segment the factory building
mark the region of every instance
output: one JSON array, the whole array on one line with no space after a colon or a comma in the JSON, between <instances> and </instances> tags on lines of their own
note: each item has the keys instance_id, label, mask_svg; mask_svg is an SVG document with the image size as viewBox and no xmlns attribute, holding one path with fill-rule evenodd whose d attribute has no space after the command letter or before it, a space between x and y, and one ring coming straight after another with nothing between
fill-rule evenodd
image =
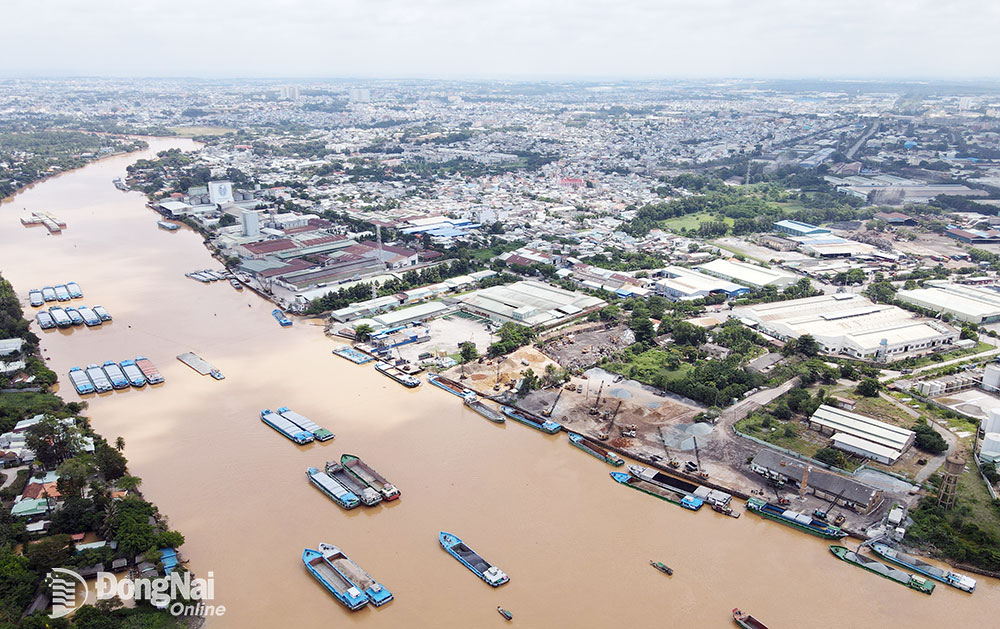
<instances>
[{"instance_id":1,"label":"factory building","mask_svg":"<svg viewBox=\"0 0 1000 629\"><path fill-rule=\"evenodd\" d=\"M733 297L744 294L749 291L748 287L687 268L675 266L669 266L662 270L664 277L655 283L655 291L673 301L689 300L707 297L712 294L723 293L729 297Z\"/></svg>"},{"instance_id":2,"label":"factory building","mask_svg":"<svg viewBox=\"0 0 1000 629\"><path fill-rule=\"evenodd\" d=\"M897 291L897 299L938 312L950 314L955 319L976 324L994 323L1000 320L1000 293L990 288L961 284L945 281L927 281L924 288Z\"/></svg>"},{"instance_id":3,"label":"factory building","mask_svg":"<svg viewBox=\"0 0 1000 629\"><path fill-rule=\"evenodd\" d=\"M748 325L780 340L796 339L807 334L815 338L824 353L849 355L854 358L886 362L950 347L959 340L959 331L937 320L919 317L899 307L883 304L875 304L861 295L839 293L814 297L734 308L732 315Z\"/></svg>"},{"instance_id":4,"label":"factory building","mask_svg":"<svg viewBox=\"0 0 1000 629\"><path fill-rule=\"evenodd\" d=\"M743 285L755 288L761 288L767 286L773 286L779 289L783 289L794 284L801 278L795 275L778 270L738 261L734 259L724 259L720 258L696 267L702 272Z\"/></svg>"},{"instance_id":5,"label":"factory building","mask_svg":"<svg viewBox=\"0 0 1000 629\"><path fill-rule=\"evenodd\" d=\"M460 298L461 310L484 317L500 323L511 322L536 328L551 326L576 317L585 315L606 305L603 300L583 293L565 290L535 280L526 280L509 285L491 287L475 291Z\"/></svg>"},{"instance_id":6,"label":"factory building","mask_svg":"<svg viewBox=\"0 0 1000 629\"><path fill-rule=\"evenodd\" d=\"M810 236L820 234L829 234L831 230L806 223L793 220L782 220L774 223L775 231L783 232L795 236Z\"/></svg>"},{"instance_id":7,"label":"factory building","mask_svg":"<svg viewBox=\"0 0 1000 629\"><path fill-rule=\"evenodd\" d=\"M869 417L824 404L819 407L809 419L809 427L822 433L832 435L833 447L890 465L912 446L916 434L911 430L892 425Z\"/></svg>"},{"instance_id":8,"label":"factory building","mask_svg":"<svg viewBox=\"0 0 1000 629\"><path fill-rule=\"evenodd\" d=\"M771 480L782 482L798 487L802 493L809 492L820 498L863 514L871 513L879 507L883 499L883 492L876 488L859 482L782 455L769 449L762 449L752 460L750 466L752 471Z\"/></svg>"}]
</instances>

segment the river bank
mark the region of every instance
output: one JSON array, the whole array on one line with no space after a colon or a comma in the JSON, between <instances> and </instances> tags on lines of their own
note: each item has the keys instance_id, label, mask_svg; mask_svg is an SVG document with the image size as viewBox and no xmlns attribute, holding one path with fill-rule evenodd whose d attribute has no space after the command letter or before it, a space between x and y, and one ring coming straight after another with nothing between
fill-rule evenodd
<instances>
[{"instance_id":1,"label":"river bank","mask_svg":"<svg viewBox=\"0 0 1000 629\"><path fill-rule=\"evenodd\" d=\"M958 622L978 627L1000 600L1000 586L984 578L973 597L942 587L928 598L833 559L824 541L760 518L731 518L704 510L695 514L620 486L607 476L611 468L569 446L562 435L547 436L516 423L492 424L463 406L459 398L427 385L408 391L366 366L357 366L329 353L336 344L315 325L277 326L268 301L225 285L193 282L183 274L212 264L198 233L161 230L140 192L120 193L110 183L135 159L169 147L194 148L195 143L174 138L151 141L149 151L103 161L44 183L15 198L17 205L54 212L72 223L60 238L26 239L9 204L0 206L0 259L5 273L21 290L71 279L80 283L88 300L114 311L115 322L84 333L56 330L39 333L50 366L62 377L71 366L138 355L150 357L167 379L162 387L90 397L89 414L97 432L126 438L132 472L144 479L143 490L185 535L190 567L196 574L214 573L216 602L227 606L227 615L207 620L208 627L317 627L337 623L375 627L471 627L497 622L496 605L512 610L520 627L625 625L650 628L666 618L681 626L727 626L737 605L776 627L796 624L924 627ZM322 541L336 544L394 592L394 602L350 615L313 581L301 565L301 551ZM304 471L346 452L360 455L399 487L403 498L383 507L342 511L307 482ZM338 434L333 441L297 447L260 422L259 409L289 406ZM510 575L512 581L497 591L477 581L438 546L437 532L453 531ZM197 375L174 357L193 350L227 375L223 382ZM669 581L648 566L650 558L666 562L676 571Z\"/></svg>"}]
</instances>

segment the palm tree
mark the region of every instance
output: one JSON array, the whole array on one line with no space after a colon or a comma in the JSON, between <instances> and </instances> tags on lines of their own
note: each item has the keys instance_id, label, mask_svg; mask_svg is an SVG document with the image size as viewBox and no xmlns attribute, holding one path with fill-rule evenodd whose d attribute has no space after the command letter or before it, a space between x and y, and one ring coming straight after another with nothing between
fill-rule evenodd
<instances>
[{"instance_id":1,"label":"palm tree","mask_svg":"<svg viewBox=\"0 0 1000 629\"><path fill-rule=\"evenodd\" d=\"M136 490L142 482L141 478L130 475L126 475L119 479L116 483L119 489L130 491Z\"/></svg>"},{"instance_id":2,"label":"palm tree","mask_svg":"<svg viewBox=\"0 0 1000 629\"><path fill-rule=\"evenodd\" d=\"M118 451L122 452L125 446L125 441L122 436L117 437L117 438L115 442L115 446Z\"/></svg>"}]
</instances>

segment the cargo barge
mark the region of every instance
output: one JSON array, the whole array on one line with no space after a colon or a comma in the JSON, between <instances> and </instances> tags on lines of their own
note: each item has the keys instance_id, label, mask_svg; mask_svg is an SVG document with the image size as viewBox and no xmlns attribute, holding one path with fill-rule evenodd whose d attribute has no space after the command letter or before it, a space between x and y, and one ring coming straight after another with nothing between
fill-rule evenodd
<instances>
[{"instance_id":1,"label":"cargo barge","mask_svg":"<svg viewBox=\"0 0 1000 629\"><path fill-rule=\"evenodd\" d=\"M104 307L100 305L94 305L92 309L96 315L100 318L102 322L107 322L112 321L112 317Z\"/></svg>"},{"instance_id":2,"label":"cargo barge","mask_svg":"<svg viewBox=\"0 0 1000 629\"><path fill-rule=\"evenodd\" d=\"M306 475L310 482L338 505L343 508L349 510L355 508L360 504L360 500L355 494L344 487L324 472L315 467L311 467L306 470Z\"/></svg>"},{"instance_id":3,"label":"cargo barge","mask_svg":"<svg viewBox=\"0 0 1000 629\"><path fill-rule=\"evenodd\" d=\"M508 582L510 578L503 571L489 563L470 548L459 538L452 534L441 531L439 535L439 542L446 551L485 582L493 587L498 587Z\"/></svg>"},{"instance_id":4,"label":"cargo barge","mask_svg":"<svg viewBox=\"0 0 1000 629\"><path fill-rule=\"evenodd\" d=\"M41 311L36 314L36 319L41 329L50 329L56 327L56 324L52 316L49 312L45 311Z\"/></svg>"},{"instance_id":5,"label":"cargo barge","mask_svg":"<svg viewBox=\"0 0 1000 629\"><path fill-rule=\"evenodd\" d=\"M570 444L595 457L617 467L624 465L624 459L594 442L576 433L569 433L569 440Z\"/></svg>"},{"instance_id":6,"label":"cargo barge","mask_svg":"<svg viewBox=\"0 0 1000 629\"><path fill-rule=\"evenodd\" d=\"M325 470L327 475L336 482L352 493L359 497L361 503L367 506L374 506L383 500L382 495L377 491L365 485L359 481L352 475L345 470L338 462L330 461L325 464Z\"/></svg>"},{"instance_id":7,"label":"cargo barge","mask_svg":"<svg viewBox=\"0 0 1000 629\"><path fill-rule=\"evenodd\" d=\"M287 327L292 326L293 322L289 319L286 316L280 309L272 309L272 315L278 322L282 327Z\"/></svg>"},{"instance_id":8,"label":"cargo barge","mask_svg":"<svg viewBox=\"0 0 1000 629\"><path fill-rule=\"evenodd\" d=\"M162 383L164 380L158 369L149 359L142 356L137 356L135 360L135 365L141 370L150 385Z\"/></svg>"},{"instance_id":9,"label":"cargo barge","mask_svg":"<svg viewBox=\"0 0 1000 629\"><path fill-rule=\"evenodd\" d=\"M64 310L70 318L72 325L77 326L84 324L84 319L75 307L67 306Z\"/></svg>"},{"instance_id":10,"label":"cargo barge","mask_svg":"<svg viewBox=\"0 0 1000 629\"><path fill-rule=\"evenodd\" d=\"M734 608L732 612L734 621L736 624L744 629L768 629L768 627L762 622L750 615L743 612L737 608Z\"/></svg>"},{"instance_id":11,"label":"cargo barge","mask_svg":"<svg viewBox=\"0 0 1000 629\"><path fill-rule=\"evenodd\" d=\"M209 363L192 352L186 352L175 357L180 361L193 369L201 375L209 375L215 368Z\"/></svg>"},{"instance_id":12,"label":"cargo barge","mask_svg":"<svg viewBox=\"0 0 1000 629\"><path fill-rule=\"evenodd\" d=\"M89 327L93 327L102 325L102 321L93 310L86 306L78 306L77 311L82 317L85 324Z\"/></svg>"},{"instance_id":13,"label":"cargo barge","mask_svg":"<svg viewBox=\"0 0 1000 629\"><path fill-rule=\"evenodd\" d=\"M110 361L103 362L103 369L111 383L114 389L127 389L130 385L129 380L117 363Z\"/></svg>"},{"instance_id":14,"label":"cargo barge","mask_svg":"<svg viewBox=\"0 0 1000 629\"><path fill-rule=\"evenodd\" d=\"M29 302L31 306L35 307L39 307L44 305L45 300L41 291L37 289L33 289L29 291Z\"/></svg>"},{"instance_id":15,"label":"cargo barge","mask_svg":"<svg viewBox=\"0 0 1000 629\"><path fill-rule=\"evenodd\" d=\"M392 593L372 577L357 564L343 553L337 546L320 542L318 550L331 565L364 593L376 608L394 599Z\"/></svg>"},{"instance_id":16,"label":"cargo barge","mask_svg":"<svg viewBox=\"0 0 1000 629\"><path fill-rule=\"evenodd\" d=\"M85 373L94 386L95 390L99 393L108 392L114 390L104 371L97 364L91 364L86 367Z\"/></svg>"},{"instance_id":17,"label":"cargo barge","mask_svg":"<svg viewBox=\"0 0 1000 629\"><path fill-rule=\"evenodd\" d=\"M746 508L764 517L784 524L824 539L840 539L848 535L839 528L810 516L769 503L760 498L752 497L746 501Z\"/></svg>"},{"instance_id":18,"label":"cargo barge","mask_svg":"<svg viewBox=\"0 0 1000 629\"><path fill-rule=\"evenodd\" d=\"M340 461L341 465L360 482L380 493L386 501L396 500L401 496L401 492L393 485L377 472L357 456L349 454L342 454Z\"/></svg>"},{"instance_id":19,"label":"cargo barge","mask_svg":"<svg viewBox=\"0 0 1000 629\"><path fill-rule=\"evenodd\" d=\"M375 365L375 369L384 375L392 379L398 383L408 388L416 388L421 382L418 378L403 371L397 367L390 364L384 361L378 361Z\"/></svg>"},{"instance_id":20,"label":"cargo barge","mask_svg":"<svg viewBox=\"0 0 1000 629\"><path fill-rule=\"evenodd\" d=\"M476 396L472 395L464 399L465 406L492 422L500 424L506 423L503 415L481 401Z\"/></svg>"},{"instance_id":21,"label":"cargo barge","mask_svg":"<svg viewBox=\"0 0 1000 629\"><path fill-rule=\"evenodd\" d=\"M532 413L506 405L500 405L501 412L509 418L513 420L549 434L553 434L560 431L562 428L561 424L550 420L546 420Z\"/></svg>"},{"instance_id":22,"label":"cargo barge","mask_svg":"<svg viewBox=\"0 0 1000 629\"><path fill-rule=\"evenodd\" d=\"M905 568L911 569L930 578L969 593L973 593L976 586L976 580L964 575L948 571L928 563L917 557L904 553L885 544L876 541L869 546L877 555L890 562Z\"/></svg>"},{"instance_id":23,"label":"cargo barge","mask_svg":"<svg viewBox=\"0 0 1000 629\"><path fill-rule=\"evenodd\" d=\"M336 436L332 432L316 424L311 420L300 414L285 407L279 407L277 413L300 428L313 434L316 440L323 442L333 439Z\"/></svg>"},{"instance_id":24,"label":"cargo barge","mask_svg":"<svg viewBox=\"0 0 1000 629\"><path fill-rule=\"evenodd\" d=\"M881 563L875 560L861 555L845 547L837 545L830 545L830 550L837 558L862 568L885 578L906 586L919 592L929 595L933 593L935 585L924 578L909 574L901 570Z\"/></svg>"},{"instance_id":25,"label":"cargo barge","mask_svg":"<svg viewBox=\"0 0 1000 629\"><path fill-rule=\"evenodd\" d=\"M300 445L303 445L311 442L315 439L310 432L304 431L294 424L268 409L265 409L260 412L260 417L263 422L290 440Z\"/></svg>"},{"instance_id":26,"label":"cargo barge","mask_svg":"<svg viewBox=\"0 0 1000 629\"><path fill-rule=\"evenodd\" d=\"M464 399L469 395L476 395L475 391L467 387L456 381L438 374L428 373L427 378L428 382L452 394Z\"/></svg>"},{"instance_id":27,"label":"cargo barge","mask_svg":"<svg viewBox=\"0 0 1000 629\"><path fill-rule=\"evenodd\" d=\"M69 301L72 299L68 290L65 285L56 285L54 288L55 293L58 301Z\"/></svg>"},{"instance_id":28,"label":"cargo barge","mask_svg":"<svg viewBox=\"0 0 1000 629\"><path fill-rule=\"evenodd\" d=\"M693 511L699 510L703 504L702 500L690 495L686 495L682 498L678 498L678 493L658 485L623 472L611 472L610 475L615 481L636 490L660 499Z\"/></svg>"},{"instance_id":29,"label":"cargo barge","mask_svg":"<svg viewBox=\"0 0 1000 629\"><path fill-rule=\"evenodd\" d=\"M56 301L57 297L54 288L50 286L47 286L42 288L43 300L46 302Z\"/></svg>"},{"instance_id":30,"label":"cargo barge","mask_svg":"<svg viewBox=\"0 0 1000 629\"><path fill-rule=\"evenodd\" d=\"M346 345L342 345L332 350L332 353L348 360L356 364L364 364L376 359L370 356L351 347Z\"/></svg>"},{"instance_id":31,"label":"cargo barge","mask_svg":"<svg viewBox=\"0 0 1000 629\"><path fill-rule=\"evenodd\" d=\"M137 388L141 388L147 384L147 379L134 360L123 360L120 364L122 370L132 386Z\"/></svg>"},{"instance_id":32,"label":"cargo barge","mask_svg":"<svg viewBox=\"0 0 1000 629\"><path fill-rule=\"evenodd\" d=\"M341 603L352 611L365 607L369 601L368 597L329 563L322 553L316 550L303 549L302 560L309 573L318 581Z\"/></svg>"},{"instance_id":33,"label":"cargo barge","mask_svg":"<svg viewBox=\"0 0 1000 629\"><path fill-rule=\"evenodd\" d=\"M83 293L79 285L75 282L69 282L65 285L67 290L71 297L75 299L83 297Z\"/></svg>"},{"instance_id":34,"label":"cargo barge","mask_svg":"<svg viewBox=\"0 0 1000 629\"><path fill-rule=\"evenodd\" d=\"M61 328L67 328L72 325L72 321L63 308L57 306L49 307L49 313L57 326Z\"/></svg>"},{"instance_id":35,"label":"cargo barge","mask_svg":"<svg viewBox=\"0 0 1000 629\"><path fill-rule=\"evenodd\" d=\"M162 221L157 221L157 225L162 229L169 231L175 231L179 229L179 225L165 221L161 220Z\"/></svg>"},{"instance_id":36,"label":"cargo barge","mask_svg":"<svg viewBox=\"0 0 1000 629\"><path fill-rule=\"evenodd\" d=\"M93 384L82 369L78 367L72 367L69 371L68 375L70 380L79 395L83 395L95 392L95 388Z\"/></svg>"},{"instance_id":37,"label":"cargo barge","mask_svg":"<svg viewBox=\"0 0 1000 629\"><path fill-rule=\"evenodd\" d=\"M699 500L712 506L713 509L724 513L731 512L729 505L732 499L731 494L694 483L679 477L658 470L654 468L629 465L627 469L630 474L637 479L649 482L666 490L674 492L682 498L686 496Z\"/></svg>"}]
</instances>

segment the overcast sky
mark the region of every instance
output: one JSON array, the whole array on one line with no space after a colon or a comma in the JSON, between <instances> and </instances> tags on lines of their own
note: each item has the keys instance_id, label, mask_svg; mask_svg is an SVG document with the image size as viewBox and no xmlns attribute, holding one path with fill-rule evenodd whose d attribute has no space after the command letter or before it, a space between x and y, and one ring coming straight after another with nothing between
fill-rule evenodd
<instances>
[{"instance_id":1,"label":"overcast sky","mask_svg":"<svg viewBox=\"0 0 1000 629\"><path fill-rule=\"evenodd\" d=\"M0 76L80 75L234 77L405 77L550 79L577 78L767 77L802 78L1000 78L1000 2L993 0L272 0L3 0L0 8L5 24Z\"/></svg>"}]
</instances>

